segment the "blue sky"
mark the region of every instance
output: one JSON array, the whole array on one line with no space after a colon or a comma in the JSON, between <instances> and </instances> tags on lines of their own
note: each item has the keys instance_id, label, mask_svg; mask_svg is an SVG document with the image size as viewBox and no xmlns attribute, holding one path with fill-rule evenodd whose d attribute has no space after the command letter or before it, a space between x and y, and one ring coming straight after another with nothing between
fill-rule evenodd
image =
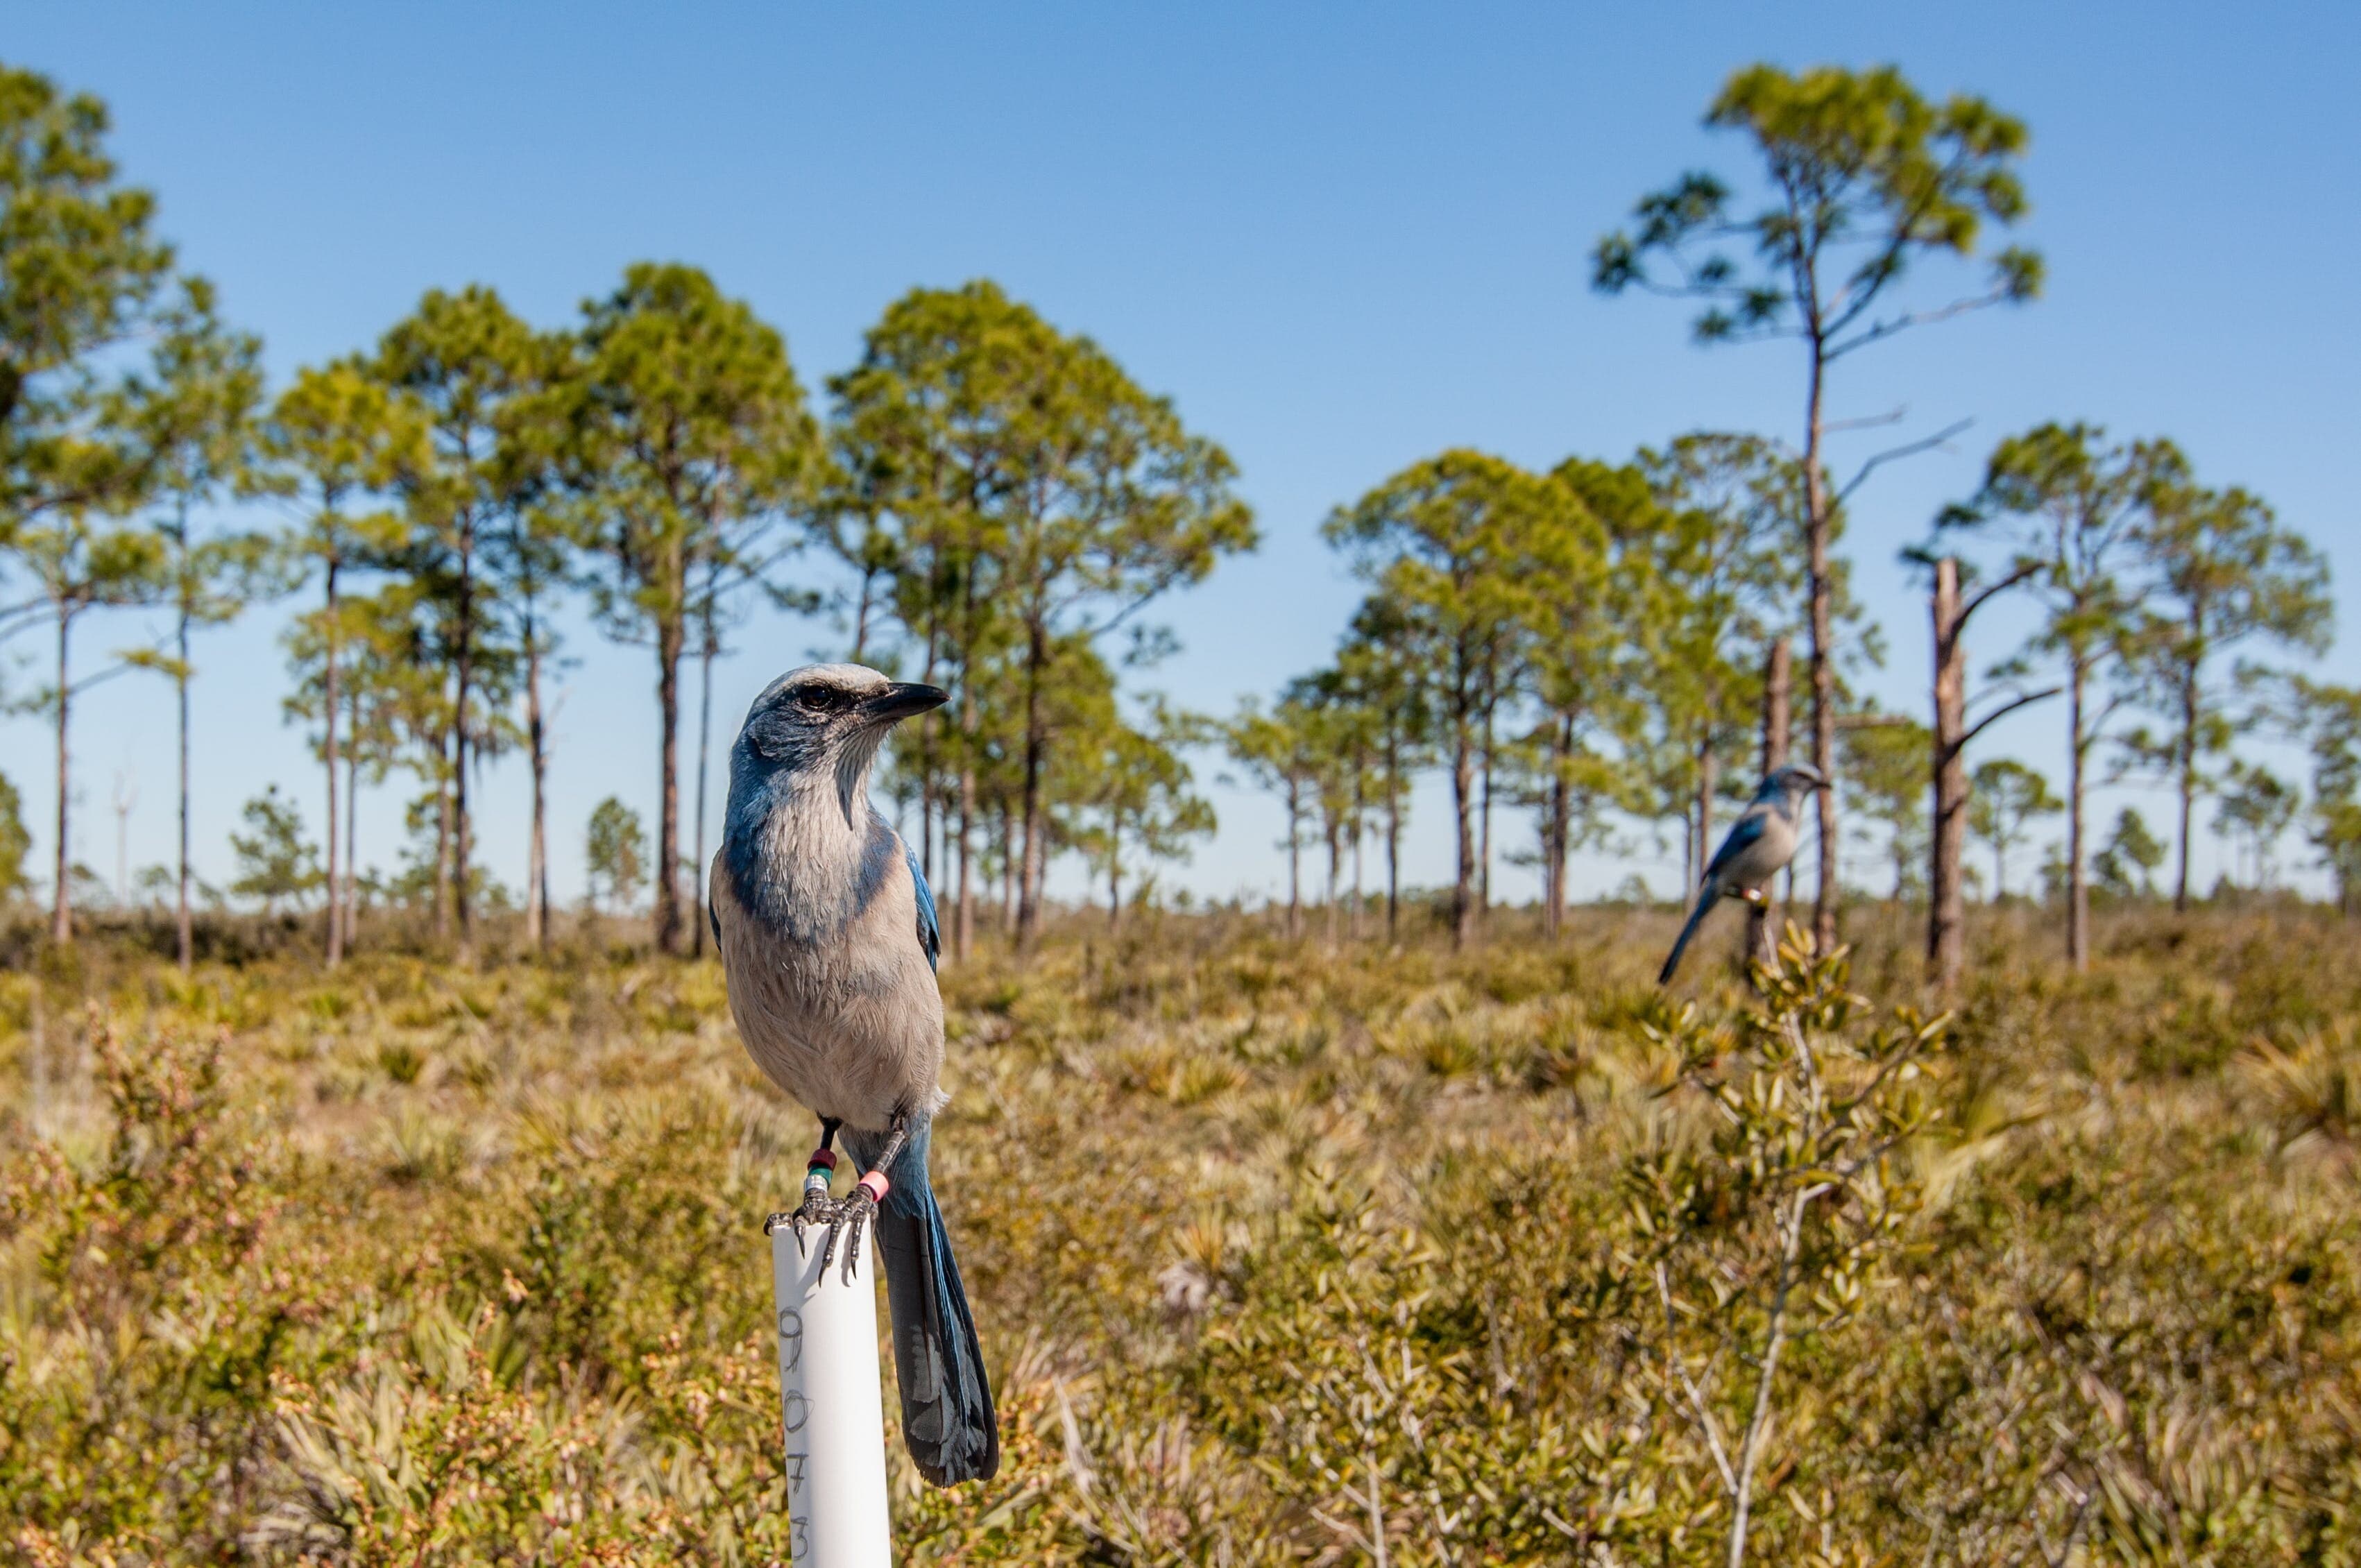
<instances>
[{"instance_id":1,"label":"blue sky","mask_svg":"<svg viewBox=\"0 0 2361 1568\"><path fill-rule=\"evenodd\" d=\"M2348 622L2361 579L2354 530L2361 330L2334 299L2355 246L2361 153L2348 103L2361 8L2334 5L1300 5L148 6L15 7L0 54L109 100L126 175L156 190L186 263L217 280L229 315L265 336L273 374L368 344L429 287L484 282L551 325L642 257L697 263L784 329L807 387L850 362L862 329L906 288L990 275L1065 328L1089 333L1236 457L1266 543L1169 609L1187 650L1153 677L1185 704L1221 711L1324 658L1356 591L1316 534L1320 518L1409 461L1461 444L1543 466L1572 452L1615 457L1690 428L1795 432L1800 376L1792 348L1695 349L1678 305L1589 293L1586 253L1642 193L1692 165L1742 171L1740 149L1697 124L1719 82L1745 62L1896 61L1927 91L1975 90L2031 123L2029 241L2048 256L2043 302L1928 330L1851 361L1833 393L1838 416L1906 411L1911 433L1976 422L1952 447L1883 471L1858 500L1851 553L1893 650L1878 692L1915 714L1926 684L1924 609L1894 561L2001 435L2053 416L2179 438L2207 477L2252 486L2330 553ZM200 871L224 879L236 805L275 779L320 814L300 736L280 721L281 610L266 610L200 647L197 812ZM610 792L653 815L653 657L579 629L559 714L553 804L558 894L578 892L580 824ZM127 835L132 866L166 859L170 840L170 707L160 682L137 675L99 687L77 710L78 857L113 876L116 775L137 791ZM1279 885L1275 810L1217 788L1224 831L1179 878L1215 895ZM716 680L715 711L730 724L766 678L829 641L828 627L772 619L750 625ZM45 865L52 800L45 731L24 718L0 722L0 766L22 786ZM483 841L496 874L522 875L526 781L513 764L490 775ZM1995 729L1989 746L2057 771L2059 716L2038 708ZM399 788L364 805L362 861L390 865L401 835ZM1440 798L1421 799L1411 874L1447 876ZM83 665L142 635L128 615L82 633ZM1642 846L1635 865L1668 891L1677 864ZM1996 618L1977 652L1997 656L2020 629ZM1631 868L1592 863L1576 886L1612 886ZM2348 638L2325 669L2355 676Z\"/></svg>"}]
</instances>

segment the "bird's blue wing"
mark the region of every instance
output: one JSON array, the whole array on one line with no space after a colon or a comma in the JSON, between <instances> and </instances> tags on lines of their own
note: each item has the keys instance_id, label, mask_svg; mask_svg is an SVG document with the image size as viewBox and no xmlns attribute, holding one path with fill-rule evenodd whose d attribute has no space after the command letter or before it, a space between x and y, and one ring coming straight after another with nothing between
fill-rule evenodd
<instances>
[{"instance_id":1,"label":"bird's blue wing","mask_svg":"<svg viewBox=\"0 0 2361 1568\"><path fill-rule=\"evenodd\" d=\"M1761 839L1765 830L1765 817L1758 813L1743 816L1735 823L1716 851L1704 874L1708 879L1724 871L1740 853Z\"/></svg>"},{"instance_id":2,"label":"bird's blue wing","mask_svg":"<svg viewBox=\"0 0 2361 1568\"><path fill-rule=\"evenodd\" d=\"M905 845L906 858L913 883L917 909L917 935L932 970L937 969L940 947L939 923L936 904L916 852Z\"/></svg>"}]
</instances>

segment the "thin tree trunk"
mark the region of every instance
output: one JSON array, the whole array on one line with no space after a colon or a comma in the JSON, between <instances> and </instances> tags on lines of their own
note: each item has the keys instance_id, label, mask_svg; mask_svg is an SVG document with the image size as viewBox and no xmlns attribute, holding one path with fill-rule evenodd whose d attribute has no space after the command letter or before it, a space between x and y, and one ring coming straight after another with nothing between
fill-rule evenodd
<instances>
[{"instance_id":1,"label":"thin tree trunk","mask_svg":"<svg viewBox=\"0 0 2361 1568\"><path fill-rule=\"evenodd\" d=\"M864 565L862 575L860 593L857 606L855 637L849 660L855 664L865 663L865 647L870 618L873 586L878 572L873 565Z\"/></svg>"},{"instance_id":2,"label":"thin tree trunk","mask_svg":"<svg viewBox=\"0 0 2361 1568\"><path fill-rule=\"evenodd\" d=\"M973 941L974 903L971 893L973 827L977 811L975 782L972 769L962 764L955 833L957 893L954 916L953 960L958 961L966 959Z\"/></svg>"},{"instance_id":3,"label":"thin tree trunk","mask_svg":"<svg viewBox=\"0 0 2361 1568\"><path fill-rule=\"evenodd\" d=\"M453 799L455 873L454 900L459 950L464 956L473 944L471 872L474 850L468 785L469 731L469 698L473 686L474 635L473 521L471 517L461 526L458 594L458 638L456 664L456 698L454 712L454 769Z\"/></svg>"},{"instance_id":4,"label":"thin tree trunk","mask_svg":"<svg viewBox=\"0 0 2361 1568\"><path fill-rule=\"evenodd\" d=\"M532 797L532 814L529 833L526 939L531 947L545 951L549 939L549 917L546 783L548 761L546 726L540 688L541 662L536 630L529 614L527 623L527 721Z\"/></svg>"},{"instance_id":5,"label":"thin tree trunk","mask_svg":"<svg viewBox=\"0 0 2361 1568\"><path fill-rule=\"evenodd\" d=\"M1028 946L1038 926L1041 883L1046 862L1045 822L1042 792L1047 746L1046 720L1042 711L1040 688L1049 657L1046 629L1036 617L1028 630L1025 707L1025 735L1022 787L1024 848L1019 877L1016 945L1020 953Z\"/></svg>"},{"instance_id":6,"label":"thin tree trunk","mask_svg":"<svg viewBox=\"0 0 2361 1568\"><path fill-rule=\"evenodd\" d=\"M1809 342L1810 367L1807 398L1807 428L1804 462L1808 522L1809 617L1810 630L1809 675L1813 702L1813 763L1827 780L1836 778L1836 720L1833 669L1832 582L1830 572L1831 508L1821 464L1824 427L1825 346L1816 334ZM1834 788L1817 790L1818 883L1815 897L1814 933L1823 952L1835 945L1839 889L1838 817Z\"/></svg>"},{"instance_id":7,"label":"thin tree trunk","mask_svg":"<svg viewBox=\"0 0 2361 1568\"><path fill-rule=\"evenodd\" d=\"M1765 660L1760 756L1762 775L1766 776L1788 762L1791 724L1792 654L1789 641L1783 636L1769 646ZM1772 905L1767 885L1763 903L1748 906L1748 951L1766 963L1776 956Z\"/></svg>"},{"instance_id":8,"label":"thin tree trunk","mask_svg":"<svg viewBox=\"0 0 2361 1568\"><path fill-rule=\"evenodd\" d=\"M1288 820L1289 877L1289 902L1286 932L1291 941L1299 937L1301 926L1301 826L1300 786L1290 778L1286 792Z\"/></svg>"},{"instance_id":9,"label":"thin tree trunk","mask_svg":"<svg viewBox=\"0 0 2361 1568\"><path fill-rule=\"evenodd\" d=\"M1324 914L1325 939L1332 948L1339 938L1339 901L1342 860L1340 825L1334 815L1323 810L1323 824L1327 855L1326 884L1326 908Z\"/></svg>"},{"instance_id":10,"label":"thin tree trunk","mask_svg":"<svg viewBox=\"0 0 2361 1568\"><path fill-rule=\"evenodd\" d=\"M2182 708L2178 784L2179 793L2179 860L2175 897L2175 912L2185 913L2189 906L2191 867L2193 799L2196 786L2194 757L2198 707L2197 683L2193 670L2182 685Z\"/></svg>"},{"instance_id":11,"label":"thin tree trunk","mask_svg":"<svg viewBox=\"0 0 2361 1568\"><path fill-rule=\"evenodd\" d=\"M192 971L193 958L193 927L190 900L192 807L190 664L190 614L184 598L179 619L177 639L179 674L176 682L178 712L178 861L176 916L176 952L179 968L184 975ZM330 887L333 912L334 882Z\"/></svg>"},{"instance_id":12,"label":"thin tree trunk","mask_svg":"<svg viewBox=\"0 0 2361 1568\"><path fill-rule=\"evenodd\" d=\"M678 847L680 818L677 760L679 712L679 663L684 649L686 630L681 614L670 610L659 619L657 633L658 678L657 692L660 709L660 768L658 839L653 878L655 897L655 948L661 953L677 953L683 934Z\"/></svg>"},{"instance_id":13,"label":"thin tree trunk","mask_svg":"<svg viewBox=\"0 0 2361 1568\"><path fill-rule=\"evenodd\" d=\"M1474 894L1474 861L1476 850L1473 818L1474 756L1467 713L1464 709L1455 716L1453 776L1456 863L1454 902L1454 948L1464 948L1473 935L1475 919Z\"/></svg>"},{"instance_id":14,"label":"thin tree trunk","mask_svg":"<svg viewBox=\"0 0 2361 1568\"><path fill-rule=\"evenodd\" d=\"M1109 930L1111 935L1119 931L1122 912L1120 851L1120 818L1111 812L1109 827Z\"/></svg>"},{"instance_id":15,"label":"thin tree trunk","mask_svg":"<svg viewBox=\"0 0 2361 1568\"><path fill-rule=\"evenodd\" d=\"M447 938L451 930L451 913L453 818L450 781L447 773L449 759L446 742L438 743L437 759L445 773L436 780L437 835L435 905L435 933L438 939Z\"/></svg>"},{"instance_id":16,"label":"thin tree trunk","mask_svg":"<svg viewBox=\"0 0 2361 1568\"><path fill-rule=\"evenodd\" d=\"M325 563L324 578L326 618L324 720L327 815L326 863L328 906L325 962L331 970L341 963L344 954L344 932L338 905L340 862L335 829L339 816L337 769L339 761L340 636L339 561L332 554Z\"/></svg>"},{"instance_id":17,"label":"thin tree trunk","mask_svg":"<svg viewBox=\"0 0 2361 1568\"><path fill-rule=\"evenodd\" d=\"M1004 938L1014 932L1016 908L1016 833L1012 806L1004 801L999 811L1001 858L1000 915Z\"/></svg>"},{"instance_id":18,"label":"thin tree trunk","mask_svg":"<svg viewBox=\"0 0 2361 1568\"><path fill-rule=\"evenodd\" d=\"M939 771L934 728L928 726L919 731L920 763L918 771L920 821L918 851L922 874L928 879L930 887L939 878L939 862L936 853L937 795ZM939 630L929 625L922 679L933 684L938 662ZM958 954L956 928L960 919L955 916L954 953ZM962 681L962 703L966 696Z\"/></svg>"},{"instance_id":19,"label":"thin tree trunk","mask_svg":"<svg viewBox=\"0 0 2361 1568\"><path fill-rule=\"evenodd\" d=\"M1566 909L1565 864L1570 837L1570 792L1565 774L1571 745L1573 719L1563 715L1553 728L1552 773L1544 836L1544 908L1546 934L1554 938L1562 932Z\"/></svg>"},{"instance_id":20,"label":"thin tree trunk","mask_svg":"<svg viewBox=\"0 0 2361 1568\"><path fill-rule=\"evenodd\" d=\"M2087 967L2089 913L2085 812L2085 770L2088 741L2084 732L2087 669L2084 661L2079 655L2070 662L2070 719L2068 859L2069 885L2067 945L2070 965L2079 972Z\"/></svg>"},{"instance_id":21,"label":"thin tree trunk","mask_svg":"<svg viewBox=\"0 0 2361 1568\"><path fill-rule=\"evenodd\" d=\"M1949 989L1957 983L1964 963L1961 866L1970 797L1964 750L1966 740L1966 680L1963 612L1958 558L1946 556L1935 563L1935 583L1930 603L1934 646L1932 773L1934 801L1929 872L1929 919L1927 953L1931 976L1938 987Z\"/></svg>"},{"instance_id":22,"label":"thin tree trunk","mask_svg":"<svg viewBox=\"0 0 2361 1568\"><path fill-rule=\"evenodd\" d=\"M69 841L69 758L68 746L71 687L69 652L71 610L61 598L58 610L56 768L56 839L51 941L61 946L72 941Z\"/></svg>"},{"instance_id":23,"label":"thin tree trunk","mask_svg":"<svg viewBox=\"0 0 2361 1568\"><path fill-rule=\"evenodd\" d=\"M689 924L692 957L701 957L706 928L705 893L706 842L711 708L710 672L716 650L713 625L708 612L700 651L700 724L694 818L694 850L689 882L691 906Z\"/></svg>"},{"instance_id":24,"label":"thin tree trunk","mask_svg":"<svg viewBox=\"0 0 2361 1568\"><path fill-rule=\"evenodd\" d=\"M357 743L346 760L345 880L342 916L345 946L348 952L352 948L357 934L357 773L359 761Z\"/></svg>"},{"instance_id":25,"label":"thin tree trunk","mask_svg":"<svg viewBox=\"0 0 2361 1568\"><path fill-rule=\"evenodd\" d=\"M1398 939L1399 914L1399 866L1401 823L1400 766L1398 745L1389 757L1386 845L1387 876L1386 927L1389 943Z\"/></svg>"},{"instance_id":26,"label":"thin tree trunk","mask_svg":"<svg viewBox=\"0 0 2361 1568\"><path fill-rule=\"evenodd\" d=\"M1492 865L1493 772L1494 750L1493 732L1494 714L1488 705L1484 719L1481 762L1480 824L1477 887L1477 914L1479 922L1489 916L1489 877Z\"/></svg>"},{"instance_id":27,"label":"thin tree trunk","mask_svg":"<svg viewBox=\"0 0 2361 1568\"><path fill-rule=\"evenodd\" d=\"M1363 784L1367 771L1361 767L1361 759L1356 758L1356 768L1351 853L1353 872L1352 899L1347 931L1348 939L1359 941L1365 903L1364 885L1364 855L1366 838L1366 801Z\"/></svg>"},{"instance_id":28,"label":"thin tree trunk","mask_svg":"<svg viewBox=\"0 0 2361 1568\"><path fill-rule=\"evenodd\" d=\"M977 715L969 680L960 681L961 701L959 718L961 751L957 832L959 862L953 951L956 959L966 959L973 941L974 911L971 893L972 828L977 813L977 779L973 762Z\"/></svg>"},{"instance_id":29,"label":"thin tree trunk","mask_svg":"<svg viewBox=\"0 0 2361 1568\"><path fill-rule=\"evenodd\" d=\"M1696 805L1697 833L1696 845L1697 878L1701 879L1704 867L1711 853L1712 811L1715 789L1718 782L1718 763L1709 729L1699 740L1697 756L1697 792Z\"/></svg>"}]
</instances>

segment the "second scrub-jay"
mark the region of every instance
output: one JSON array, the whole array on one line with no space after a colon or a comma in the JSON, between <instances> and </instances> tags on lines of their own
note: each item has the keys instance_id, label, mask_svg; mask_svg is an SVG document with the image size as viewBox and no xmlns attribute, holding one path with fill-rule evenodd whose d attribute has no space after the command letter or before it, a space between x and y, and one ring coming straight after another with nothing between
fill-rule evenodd
<instances>
[{"instance_id":1,"label":"second scrub-jay","mask_svg":"<svg viewBox=\"0 0 2361 1568\"><path fill-rule=\"evenodd\" d=\"M1763 780L1750 804L1734 822L1703 872L1694 908L1659 973L1659 984L1669 984L1692 938L1714 905L1727 896L1760 903L1764 886L1793 860L1800 839L1799 812L1802 802L1812 791L1828 787L1828 780L1815 766L1799 763L1776 768Z\"/></svg>"},{"instance_id":2,"label":"second scrub-jay","mask_svg":"<svg viewBox=\"0 0 2361 1568\"><path fill-rule=\"evenodd\" d=\"M756 698L732 750L723 843L710 868L710 909L732 1013L749 1055L772 1080L818 1116L822 1127L798 1211L773 1216L769 1225L826 1226L825 1268L846 1232L848 1273L857 1258L863 1223L872 1225L884 1260L906 1442L921 1473L937 1486L992 1477L999 1461L996 1417L973 1322L927 1168L931 1121L939 1104L945 1021L935 973L940 938L935 905L915 856L867 797L869 773L880 745L896 722L940 706L947 694L853 664L816 664L782 674ZM863 1173L844 1200L829 1196L838 1132Z\"/></svg>"}]
</instances>

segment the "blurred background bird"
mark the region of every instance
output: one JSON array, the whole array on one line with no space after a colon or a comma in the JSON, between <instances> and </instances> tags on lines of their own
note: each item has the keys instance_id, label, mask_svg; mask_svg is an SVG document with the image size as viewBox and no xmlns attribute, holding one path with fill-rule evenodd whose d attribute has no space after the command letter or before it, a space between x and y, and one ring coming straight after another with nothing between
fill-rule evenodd
<instances>
[{"instance_id":1,"label":"blurred background bird","mask_svg":"<svg viewBox=\"0 0 2361 1568\"><path fill-rule=\"evenodd\" d=\"M1791 862L1800 841L1799 807L1811 791L1828 787L1828 781L1813 765L1798 763L1783 766L1767 774L1713 855L1702 877L1695 905L1659 975L1659 984L1670 984L1688 944L1711 909L1726 896L1759 903L1770 880Z\"/></svg>"},{"instance_id":2,"label":"blurred background bird","mask_svg":"<svg viewBox=\"0 0 2361 1568\"><path fill-rule=\"evenodd\" d=\"M848 1273L858 1256L863 1225L873 1228L884 1263L906 1443L922 1473L936 1486L993 1476L999 1464L996 1420L976 1332L927 1167L931 1119L942 1099L943 1014L935 972L940 940L935 904L915 856L866 795L877 750L896 723L940 706L947 694L853 664L818 664L785 673L756 697L732 750L723 843L710 868L710 910L733 1014L750 1056L773 1081L820 1117L821 1135L802 1207L770 1223L826 1227L825 1267L841 1241ZM827 1183L838 1132L863 1175L843 1200L830 1198Z\"/></svg>"}]
</instances>

